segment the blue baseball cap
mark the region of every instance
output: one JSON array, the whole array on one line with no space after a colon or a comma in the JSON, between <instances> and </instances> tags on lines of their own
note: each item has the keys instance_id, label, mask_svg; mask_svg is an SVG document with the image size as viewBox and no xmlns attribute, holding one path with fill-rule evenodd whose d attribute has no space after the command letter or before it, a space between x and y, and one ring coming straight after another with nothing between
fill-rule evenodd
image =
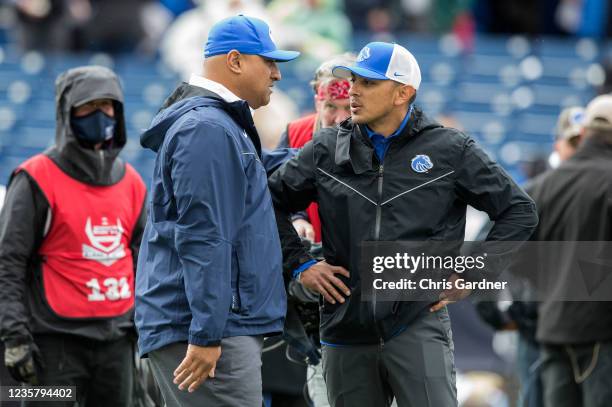
<instances>
[{"instance_id":1,"label":"blue baseball cap","mask_svg":"<svg viewBox=\"0 0 612 407\"><path fill-rule=\"evenodd\" d=\"M232 50L236 50L241 53L261 56L265 58L280 62L284 62L292 60L298 57L300 53L296 51L278 50L271 36L271 32L267 23L260 19L240 14L236 16L224 19L216 23L210 30L205 48L205 58L228 53Z\"/></svg>"},{"instance_id":2,"label":"blue baseball cap","mask_svg":"<svg viewBox=\"0 0 612 407\"><path fill-rule=\"evenodd\" d=\"M375 80L392 80L407 85L411 86L417 91L421 82L421 73L418 63L413 55L405 48L397 44L381 42L371 42L362 48L357 58L355 65L351 66L335 66L332 71L335 76L341 78L350 78L352 74Z\"/></svg>"}]
</instances>

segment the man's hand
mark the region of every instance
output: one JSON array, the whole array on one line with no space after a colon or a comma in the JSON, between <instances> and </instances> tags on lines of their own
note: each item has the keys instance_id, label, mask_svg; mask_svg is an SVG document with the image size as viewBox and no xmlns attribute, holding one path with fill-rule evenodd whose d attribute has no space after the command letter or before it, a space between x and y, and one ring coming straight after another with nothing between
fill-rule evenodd
<instances>
[{"instance_id":1,"label":"man's hand","mask_svg":"<svg viewBox=\"0 0 612 407\"><path fill-rule=\"evenodd\" d=\"M324 260L315 264L300 274L299 282L307 288L311 290L319 293L323 296L325 300L333 304L337 301L341 303L345 302L344 296L350 296L350 291L346 285L334 274L339 274L348 278L350 275L348 271L342 267L329 265Z\"/></svg>"},{"instance_id":2,"label":"man's hand","mask_svg":"<svg viewBox=\"0 0 612 407\"><path fill-rule=\"evenodd\" d=\"M300 238L304 238L314 243L315 237L315 233L313 227L309 222L304 219L295 219L292 224Z\"/></svg>"},{"instance_id":3,"label":"man's hand","mask_svg":"<svg viewBox=\"0 0 612 407\"><path fill-rule=\"evenodd\" d=\"M214 377L216 364L221 355L221 346L209 346L205 347L189 344L187 349L186 356L174 372L174 383L177 384L180 390L187 388L189 392L193 392L209 377Z\"/></svg>"},{"instance_id":4,"label":"man's hand","mask_svg":"<svg viewBox=\"0 0 612 407\"><path fill-rule=\"evenodd\" d=\"M470 289L457 289L455 281L459 278L457 274L453 273L449 279L451 283L453 288L443 291L439 296L439 301L433 304L430 309L431 312L435 312L441 309L447 305L465 298L470 295L471 291Z\"/></svg>"},{"instance_id":5,"label":"man's hand","mask_svg":"<svg viewBox=\"0 0 612 407\"><path fill-rule=\"evenodd\" d=\"M4 356L5 360L5 364L10 374L16 381L36 385L38 384L38 378L36 370L36 362L41 363L39 351L34 343L30 343L6 347Z\"/></svg>"}]
</instances>

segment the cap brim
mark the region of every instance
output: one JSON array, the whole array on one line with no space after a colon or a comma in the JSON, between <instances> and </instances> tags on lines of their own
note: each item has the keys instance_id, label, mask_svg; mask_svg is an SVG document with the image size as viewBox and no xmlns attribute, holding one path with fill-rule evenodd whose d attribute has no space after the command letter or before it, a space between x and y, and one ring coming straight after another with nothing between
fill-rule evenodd
<instances>
[{"instance_id":1,"label":"cap brim","mask_svg":"<svg viewBox=\"0 0 612 407\"><path fill-rule=\"evenodd\" d=\"M386 80L390 79L381 74L369 69L358 67L337 66L332 69L332 74L337 77L346 79L350 78L352 74L363 77L368 79L379 80Z\"/></svg>"},{"instance_id":2,"label":"cap brim","mask_svg":"<svg viewBox=\"0 0 612 407\"><path fill-rule=\"evenodd\" d=\"M268 52L259 54L259 56L279 62L285 62L293 60L300 56L300 52L296 51L280 50L276 50Z\"/></svg>"}]
</instances>

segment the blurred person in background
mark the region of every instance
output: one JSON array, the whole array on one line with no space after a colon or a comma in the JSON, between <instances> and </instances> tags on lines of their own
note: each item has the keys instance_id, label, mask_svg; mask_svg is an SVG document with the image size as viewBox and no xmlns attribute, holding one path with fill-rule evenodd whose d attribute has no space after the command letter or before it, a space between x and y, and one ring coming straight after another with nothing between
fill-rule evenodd
<instances>
[{"instance_id":1,"label":"blurred person in background","mask_svg":"<svg viewBox=\"0 0 612 407\"><path fill-rule=\"evenodd\" d=\"M314 133L322 128L334 127L350 116L348 93L350 83L345 79L340 79L333 76L332 70L335 65L348 65L354 63L356 56L347 52L322 63L316 70L313 78L310 83L314 93L314 100L315 112L299 119L289 123L282 135L278 148L300 148L312 139ZM308 393L315 407L324 407L329 406L320 363L315 365L309 364L307 370L303 364L297 364L286 357L287 345L283 345L264 353L263 361L263 390L269 392L273 407L277 404L275 398L283 397L287 398L289 393L300 402L303 398L305 381L308 387ZM307 210L293 216L293 224L301 238L306 239L314 243L320 243L320 225L316 203L313 203ZM320 349L317 334L315 338L304 338L305 340L317 342L316 347ZM315 308L317 303L312 303ZM292 306L291 301L288 306Z\"/></svg>"},{"instance_id":2,"label":"blurred person in background","mask_svg":"<svg viewBox=\"0 0 612 407\"><path fill-rule=\"evenodd\" d=\"M136 325L138 329L140 355L149 357L153 372L167 406L262 406L261 357L264 336L282 332L286 308L286 298L282 273L282 258L266 173L271 164L269 155L262 152L260 139L253 122L251 111L269 103L273 85L282 78L277 64L298 58L299 52L278 50L270 35L270 27L261 19L239 15L221 20L212 27L204 51L203 75L193 74L188 83L181 83L168 98L148 129L141 135L141 145L157 153L152 185L152 202L142 242L136 285Z\"/></svg>"},{"instance_id":3,"label":"blurred person in background","mask_svg":"<svg viewBox=\"0 0 612 407\"><path fill-rule=\"evenodd\" d=\"M377 0L346 0L345 5L346 14L349 18L356 32L368 31L373 41L392 41L398 33L407 31L412 32L447 33L457 29L466 20L472 21L472 7L476 0L399 0L395 1Z\"/></svg>"},{"instance_id":4,"label":"blurred person in background","mask_svg":"<svg viewBox=\"0 0 612 407\"><path fill-rule=\"evenodd\" d=\"M334 77L332 73L333 66L342 65L352 65L355 61L356 55L346 53L335 57L322 63L315 72L314 78L310 83L314 92L314 99L315 113L311 114L289 123L279 142L278 148L301 148L312 139L314 133L322 128L335 127L350 116L349 96L348 91L350 87L348 80ZM305 212L294 215L293 224L301 238L305 238L315 243L321 243L321 230L317 204L313 203Z\"/></svg>"},{"instance_id":5,"label":"blurred person in background","mask_svg":"<svg viewBox=\"0 0 612 407\"><path fill-rule=\"evenodd\" d=\"M434 8L433 0L399 0L400 11L403 15L403 25L409 30L415 32L428 32L431 28L431 14ZM448 7L445 12L452 11Z\"/></svg>"},{"instance_id":6,"label":"blurred person in background","mask_svg":"<svg viewBox=\"0 0 612 407\"><path fill-rule=\"evenodd\" d=\"M366 10L365 15L366 17L367 31L372 33L372 39L376 41L385 41L390 42L395 39L395 35L393 34L395 15L389 8L383 7L373 7Z\"/></svg>"},{"instance_id":7,"label":"blurred person in background","mask_svg":"<svg viewBox=\"0 0 612 407\"><path fill-rule=\"evenodd\" d=\"M479 32L513 34L517 33L529 35L534 35L543 32L541 25L552 20L555 6L549 6L548 3L555 3L559 0L554 0L551 2L544 2L528 0L498 1L496 0L474 0L473 11L476 21L476 25ZM554 29L558 32L558 28Z\"/></svg>"},{"instance_id":8,"label":"blurred person in background","mask_svg":"<svg viewBox=\"0 0 612 407\"><path fill-rule=\"evenodd\" d=\"M473 6L475 0L434 0L434 5L432 8L432 27L435 32L440 33L446 33L457 27L464 19L471 19L472 17L471 7Z\"/></svg>"},{"instance_id":9,"label":"blurred person in background","mask_svg":"<svg viewBox=\"0 0 612 407\"><path fill-rule=\"evenodd\" d=\"M612 10L607 0L545 0L539 1L521 0L507 1L485 0L473 0L473 11L479 31L493 33L540 35L569 35L580 37L604 38L609 37L612 29Z\"/></svg>"},{"instance_id":10,"label":"blurred person in background","mask_svg":"<svg viewBox=\"0 0 612 407\"><path fill-rule=\"evenodd\" d=\"M17 42L21 49L28 50L36 49L43 51L58 51L70 49L72 31L71 14L68 5L68 0L12 0L8 3L13 3L17 19L17 30L15 31Z\"/></svg>"},{"instance_id":11,"label":"blurred person in background","mask_svg":"<svg viewBox=\"0 0 612 407\"><path fill-rule=\"evenodd\" d=\"M543 407L543 395L541 377L540 345L536 339L536 329L538 321L538 303L534 301L520 301L516 300L504 311L500 310L495 302L481 302L477 304L477 309L481 317L496 330L518 330L517 368L521 388L519 406L523 407ZM583 129L584 113L584 108L575 106L564 109L559 116L555 136L554 152L550 160L556 163L555 167L569 159L575 153L580 141ZM548 171L539 174L529 181L525 187L525 191L534 199L540 220L548 215L543 212L538 200L546 186L546 180L549 175ZM489 224L483 227L477 239L483 238L493 225ZM520 261L513 267L521 267ZM520 296L523 298L527 295L523 292ZM538 239L535 234L531 239Z\"/></svg>"},{"instance_id":12,"label":"blurred person in background","mask_svg":"<svg viewBox=\"0 0 612 407\"><path fill-rule=\"evenodd\" d=\"M541 215L539 224L532 238L537 241L612 241L612 125L612 96L602 95L589 102L584 113L582 139L579 149L555 170L546 174L531 193ZM545 407L608 407L612 398L612 387L609 382L612 374L612 302L600 302L557 301L550 295L538 304L536 338L541 347L541 377ZM555 277L551 281L551 293L569 289L570 276L576 273L577 259L567 257L570 253L555 253L543 258L547 268L553 268Z\"/></svg>"},{"instance_id":13,"label":"blurred person in background","mask_svg":"<svg viewBox=\"0 0 612 407\"><path fill-rule=\"evenodd\" d=\"M155 18L156 13L150 10L163 8L154 0L69 0L70 8L75 10L72 15L78 16L78 24L74 27L72 51L95 51L113 53L129 52L145 50L154 52L150 45L146 46L147 34L156 28L146 25L152 21L166 26L170 21ZM157 31L156 36L162 35Z\"/></svg>"},{"instance_id":14,"label":"blurred person in background","mask_svg":"<svg viewBox=\"0 0 612 407\"><path fill-rule=\"evenodd\" d=\"M345 0L344 3L345 13L351 22L353 29L357 32L362 32L368 30L367 17L368 11L373 8L383 7L387 0Z\"/></svg>"},{"instance_id":15,"label":"blurred person in background","mask_svg":"<svg viewBox=\"0 0 612 407\"><path fill-rule=\"evenodd\" d=\"M18 42L24 50L34 49L44 51L99 51L112 53L125 52L137 50L151 51L151 43L156 43L163 29L169 22L169 18L160 17L161 4L153 0L13 0L17 14L18 28L17 32ZM160 27L152 27L151 22Z\"/></svg>"},{"instance_id":16,"label":"blurred person in background","mask_svg":"<svg viewBox=\"0 0 612 407\"><path fill-rule=\"evenodd\" d=\"M351 78L350 98L351 118L336 128L321 129L303 149L270 177L269 182L275 206L283 250L285 270L305 287L321 294L320 308L323 369L330 405L335 406L388 406L394 396L399 406L457 406L452 333L446 304L467 296L465 290L446 291L436 303L364 301L362 294L358 260L361 242L371 240L399 241L406 240L463 240L467 204L485 210L496 223L487 240L522 241L531 234L537 221L533 202L496 163L492 162L471 138L453 129L441 127L413 105L421 82L420 68L413 55L398 44L374 42L362 48L355 65L334 67L336 77ZM305 250L289 219L291 214L304 209L313 201L318 201L321 220L324 261L317 262Z\"/></svg>"},{"instance_id":17,"label":"blurred person in background","mask_svg":"<svg viewBox=\"0 0 612 407\"><path fill-rule=\"evenodd\" d=\"M350 21L345 14L340 0L272 0L267 8L270 15L283 26L284 41L301 50L306 58L319 62L326 60L349 48L351 40L352 28Z\"/></svg>"},{"instance_id":18,"label":"blurred person in background","mask_svg":"<svg viewBox=\"0 0 612 407\"><path fill-rule=\"evenodd\" d=\"M0 334L6 348L4 356L6 366L16 380L33 385L54 386L76 386L76 399L81 406L131 406L134 362L133 292L135 263L145 220L145 185L135 170L117 157L127 141L123 107L123 96L118 77L105 67L76 67L61 74L56 80L56 141L54 146L24 162L13 172L0 217L0 305Z\"/></svg>"},{"instance_id":19,"label":"blurred person in background","mask_svg":"<svg viewBox=\"0 0 612 407\"><path fill-rule=\"evenodd\" d=\"M552 168L554 168L571 157L576 151L581 140L581 135L583 127L584 113L584 108L580 107L571 107L563 109L558 119L556 135L555 139L553 156L548 160L553 162Z\"/></svg>"},{"instance_id":20,"label":"blurred person in background","mask_svg":"<svg viewBox=\"0 0 612 407\"><path fill-rule=\"evenodd\" d=\"M604 38L610 36L610 18L612 10L610 10L610 4L608 0L559 0L555 11L554 20L557 25L563 33L572 35L583 38L585 37Z\"/></svg>"}]
</instances>

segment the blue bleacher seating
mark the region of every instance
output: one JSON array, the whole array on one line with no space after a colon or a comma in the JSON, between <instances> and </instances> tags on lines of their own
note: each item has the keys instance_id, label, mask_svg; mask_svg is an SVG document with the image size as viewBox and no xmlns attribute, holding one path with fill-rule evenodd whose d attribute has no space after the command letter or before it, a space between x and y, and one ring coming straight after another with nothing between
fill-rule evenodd
<instances>
[{"instance_id":1,"label":"blue bleacher seating","mask_svg":"<svg viewBox=\"0 0 612 407\"><path fill-rule=\"evenodd\" d=\"M545 38L534 41L523 37L477 36L472 50L463 50L458 42L450 37L399 34L393 39L411 50L421 65L423 80L419 93L418 103L432 116L442 113L451 115L493 155L499 157L506 143L519 143L520 148L540 152L550 151L556 118L562 107L575 103L584 104L595 95L584 75L589 67L608 51L612 52L612 47L583 40ZM71 67L92 63L111 64L122 80L126 96L125 111L129 142L123 154L148 179L155 159L153 154L141 148L138 142L139 136L168 94L180 80L158 61L132 55L110 56L98 54L29 54L26 58L11 46L0 44L0 113L0 157L0 180L5 179L16 164L30 155L43 150L54 138L55 107L54 82L57 74ZM299 59L282 65L283 80L278 85L304 112L312 110L312 92L309 83L317 61ZM352 49L357 50L368 42L377 39L368 33L355 33ZM527 57L532 68L541 63L541 75L525 76L524 70ZM501 161L512 172L518 171L517 163L508 163Z\"/></svg>"}]
</instances>

